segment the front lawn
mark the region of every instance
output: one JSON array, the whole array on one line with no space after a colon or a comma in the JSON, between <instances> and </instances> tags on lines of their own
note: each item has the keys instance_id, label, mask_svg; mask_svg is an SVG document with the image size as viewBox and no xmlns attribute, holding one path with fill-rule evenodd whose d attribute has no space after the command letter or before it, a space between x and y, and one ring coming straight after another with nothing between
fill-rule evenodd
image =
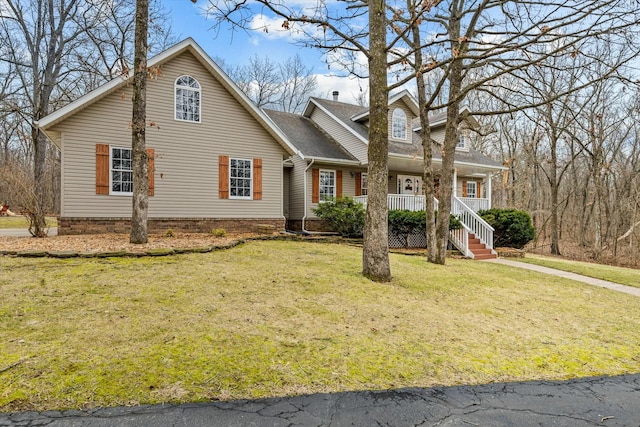
<instances>
[{"instance_id":1,"label":"front lawn","mask_svg":"<svg viewBox=\"0 0 640 427\"><path fill-rule=\"evenodd\" d=\"M629 286L640 287L640 270L636 269L613 266L579 261L569 260L561 258L527 254L525 258L519 258L518 261L520 261L565 271Z\"/></svg>"},{"instance_id":2,"label":"front lawn","mask_svg":"<svg viewBox=\"0 0 640 427\"><path fill-rule=\"evenodd\" d=\"M29 227L29 223L26 217L17 215L19 216L0 216L0 229L18 228L25 229ZM57 219L54 217L46 217L46 223L48 227L57 227Z\"/></svg>"},{"instance_id":3,"label":"front lawn","mask_svg":"<svg viewBox=\"0 0 640 427\"><path fill-rule=\"evenodd\" d=\"M319 392L482 383L501 381L566 378L640 372L640 298L549 276L489 263L449 259L446 266L429 265L422 257L391 255L394 282L386 284L371 283L360 276L361 248L344 245L300 242L251 242L228 251L167 257L57 260L0 257L0 411L65 408L276 396Z\"/></svg>"}]
</instances>

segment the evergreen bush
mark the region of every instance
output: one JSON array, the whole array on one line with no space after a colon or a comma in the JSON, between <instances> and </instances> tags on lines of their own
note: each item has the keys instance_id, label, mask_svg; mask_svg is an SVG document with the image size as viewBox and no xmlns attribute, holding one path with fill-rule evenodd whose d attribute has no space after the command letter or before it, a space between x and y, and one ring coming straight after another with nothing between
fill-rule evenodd
<instances>
[{"instance_id":1,"label":"evergreen bush","mask_svg":"<svg viewBox=\"0 0 640 427\"><path fill-rule=\"evenodd\" d=\"M505 209L494 208L487 210L477 212L481 217L495 229L494 234L494 247L510 247L520 249L535 237L535 230L532 224L530 215L525 211L513 209Z\"/></svg>"}]
</instances>

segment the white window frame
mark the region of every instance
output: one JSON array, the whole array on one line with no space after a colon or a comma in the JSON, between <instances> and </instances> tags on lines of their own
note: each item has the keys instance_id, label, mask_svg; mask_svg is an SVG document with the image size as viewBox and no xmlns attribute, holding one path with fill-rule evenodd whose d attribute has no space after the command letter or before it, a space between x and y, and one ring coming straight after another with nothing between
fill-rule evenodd
<instances>
[{"instance_id":1,"label":"white window frame","mask_svg":"<svg viewBox=\"0 0 640 427\"><path fill-rule=\"evenodd\" d=\"M202 115L202 97L201 86L197 79L192 76L188 75L182 75L175 79L174 86L174 120L178 121L194 123L201 123ZM198 118L197 120L180 118L178 116L178 90L184 91L188 91L192 92L197 95L197 114ZM184 78L189 78L193 80L198 87L194 87L187 85L178 84L178 81ZM184 110L180 112L184 114Z\"/></svg>"},{"instance_id":2,"label":"white window frame","mask_svg":"<svg viewBox=\"0 0 640 427\"><path fill-rule=\"evenodd\" d=\"M398 107L393 110L392 115L392 138L402 140L407 140L407 116L403 109ZM395 113L400 113L398 115Z\"/></svg>"},{"instance_id":3,"label":"white window frame","mask_svg":"<svg viewBox=\"0 0 640 427\"><path fill-rule=\"evenodd\" d=\"M319 202L321 203L336 198L336 183L337 175L336 170L319 169L319 174ZM333 185L329 186L323 185L323 181L322 177L325 173L333 175ZM333 194L329 196L323 195L323 190L322 192L323 187L326 188L331 188L332 193Z\"/></svg>"},{"instance_id":4,"label":"white window frame","mask_svg":"<svg viewBox=\"0 0 640 427\"><path fill-rule=\"evenodd\" d=\"M133 158L132 149L128 147L124 147L112 146L110 144L109 149L109 194L114 195L131 196L133 193L133 191L117 191L113 189L113 185L114 181L113 179L114 171L123 172L131 172L131 187L133 190ZM114 150L125 150L130 152L131 169L129 170L121 168L116 170L113 166L113 154Z\"/></svg>"},{"instance_id":5,"label":"white window frame","mask_svg":"<svg viewBox=\"0 0 640 427\"><path fill-rule=\"evenodd\" d=\"M249 200L253 200L253 180L254 176L253 165L253 159L237 158L233 158L229 157L229 199ZM232 179L249 180L249 196L244 196L232 195L233 189L236 188L236 189L240 188L244 189L245 187L232 186ZM234 171L233 163L238 161L245 162L249 162L249 177L233 177L233 169Z\"/></svg>"},{"instance_id":6,"label":"white window frame","mask_svg":"<svg viewBox=\"0 0 640 427\"><path fill-rule=\"evenodd\" d=\"M368 174L366 173L361 173L361 195L365 196L368 195Z\"/></svg>"},{"instance_id":7,"label":"white window frame","mask_svg":"<svg viewBox=\"0 0 640 427\"><path fill-rule=\"evenodd\" d=\"M467 181L466 184L466 197L469 198L478 198L478 183L475 181ZM470 191L471 186L473 189L473 191ZM471 194L472 192L473 196L469 194Z\"/></svg>"}]
</instances>

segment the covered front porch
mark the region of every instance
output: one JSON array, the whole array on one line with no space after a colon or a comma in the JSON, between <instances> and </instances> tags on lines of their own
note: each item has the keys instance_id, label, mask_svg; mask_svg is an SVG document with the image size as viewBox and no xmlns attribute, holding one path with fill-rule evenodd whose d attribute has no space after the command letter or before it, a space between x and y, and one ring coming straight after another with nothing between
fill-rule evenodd
<instances>
[{"instance_id":1,"label":"covered front porch","mask_svg":"<svg viewBox=\"0 0 640 427\"><path fill-rule=\"evenodd\" d=\"M450 231L449 240L465 257L479 259L494 258L496 253L493 248L493 228L476 213L481 210L490 208L490 200L473 198L461 198L452 195L451 213L459 218L462 225L462 229ZM425 195L387 194L387 206L391 210L425 211ZM368 196L355 196L354 200L366 206ZM438 210L439 201L434 198L434 207ZM470 206L466 203L471 199Z\"/></svg>"}]
</instances>

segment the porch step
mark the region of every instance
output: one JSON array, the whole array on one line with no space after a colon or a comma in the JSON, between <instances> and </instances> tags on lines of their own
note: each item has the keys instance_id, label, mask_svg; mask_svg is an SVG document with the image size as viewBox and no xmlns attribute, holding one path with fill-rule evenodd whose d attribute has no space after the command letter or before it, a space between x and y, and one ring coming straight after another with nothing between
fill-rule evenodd
<instances>
[{"instance_id":1,"label":"porch step","mask_svg":"<svg viewBox=\"0 0 640 427\"><path fill-rule=\"evenodd\" d=\"M473 233L469 233L469 239L468 241L469 249L474 255L474 259L477 260L493 259L497 258L497 255L492 253L491 249L487 248L485 244L480 243L480 239L476 238Z\"/></svg>"}]
</instances>

